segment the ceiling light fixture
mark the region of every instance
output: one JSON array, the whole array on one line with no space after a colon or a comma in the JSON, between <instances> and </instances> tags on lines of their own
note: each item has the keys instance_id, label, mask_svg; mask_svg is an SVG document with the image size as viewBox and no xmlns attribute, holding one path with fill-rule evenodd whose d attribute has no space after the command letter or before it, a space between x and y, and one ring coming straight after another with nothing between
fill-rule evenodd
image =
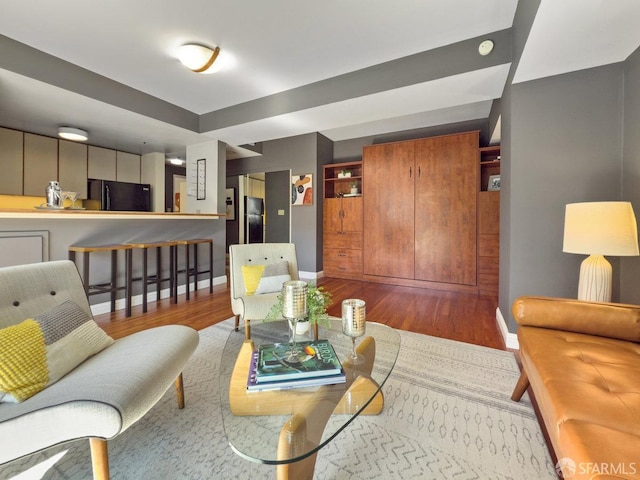
<instances>
[{"instance_id":1,"label":"ceiling light fixture","mask_svg":"<svg viewBox=\"0 0 640 480\"><path fill-rule=\"evenodd\" d=\"M176 165L182 165L184 161L179 158L170 158L169 161L171 164Z\"/></svg>"},{"instance_id":2,"label":"ceiling light fixture","mask_svg":"<svg viewBox=\"0 0 640 480\"><path fill-rule=\"evenodd\" d=\"M494 47L494 42L491 40L487 39L480 43L478 50L479 54L483 56L489 55L492 51Z\"/></svg>"},{"instance_id":3,"label":"ceiling light fixture","mask_svg":"<svg viewBox=\"0 0 640 480\"><path fill-rule=\"evenodd\" d=\"M74 141L88 141L88 135L87 131L81 129L70 127L60 127L58 130L58 136L61 138Z\"/></svg>"},{"instance_id":4,"label":"ceiling light fixture","mask_svg":"<svg viewBox=\"0 0 640 480\"><path fill-rule=\"evenodd\" d=\"M216 47L213 49L202 45L194 44L187 44L180 47L178 54L178 58L184 66L197 73L213 73L212 67L220 52L220 48Z\"/></svg>"}]
</instances>

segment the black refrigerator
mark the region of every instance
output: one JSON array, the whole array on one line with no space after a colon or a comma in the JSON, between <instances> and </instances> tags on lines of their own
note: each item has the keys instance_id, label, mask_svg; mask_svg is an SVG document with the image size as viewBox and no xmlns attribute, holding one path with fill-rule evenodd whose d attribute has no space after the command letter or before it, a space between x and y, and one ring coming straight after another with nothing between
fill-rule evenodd
<instances>
[{"instance_id":1,"label":"black refrigerator","mask_svg":"<svg viewBox=\"0 0 640 480\"><path fill-rule=\"evenodd\" d=\"M148 184L142 184L104 180L98 180L90 179L88 182L88 200L85 204L89 209L111 211L151 211L151 186Z\"/></svg>"},{"instance_id":2,"label":"black refrigerator","mask_svg":"<svg viewBox=\"0 0 640 480\"><path fill-rule=\"evenodd\" d=\"M264 204L262 198L245 196L245 243L263 243L263 224Z\"/></svg>"}]
</instances>

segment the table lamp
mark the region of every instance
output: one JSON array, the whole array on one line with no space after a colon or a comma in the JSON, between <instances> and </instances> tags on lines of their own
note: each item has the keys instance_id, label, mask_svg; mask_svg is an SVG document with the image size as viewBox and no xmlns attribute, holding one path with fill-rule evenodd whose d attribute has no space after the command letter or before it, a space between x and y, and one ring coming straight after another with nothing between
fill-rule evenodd
<instances>
[{"instance_id":1,"label":"table lamp","mask_svg":"<svg viewBox=\"0 0 640 480\"><path fill-rule=\"evenodd\" d=\"M612 269L611 264L605 259L603 255L620 256L635 256L639 255L637 235L637 225L631 202L585 202L566 205L564 231L563 251L569 253L585 254L589 255L581 264L579 280L578 295L579 300L606 302L611 302Z\"/></svg>"}]
</instances>

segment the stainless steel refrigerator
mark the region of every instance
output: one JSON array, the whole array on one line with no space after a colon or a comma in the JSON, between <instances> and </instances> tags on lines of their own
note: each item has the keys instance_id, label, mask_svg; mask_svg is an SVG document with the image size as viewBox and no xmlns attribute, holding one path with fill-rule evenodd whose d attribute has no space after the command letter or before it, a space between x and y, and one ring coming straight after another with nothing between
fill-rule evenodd
<instances>
[{"instance_id":1,"label":"stainless steel refrigerator","mask_svg":"<svg viewBox=\"0 0 640 480\"><path fill-rule=\"evenodd\" d=\"M264 217L264 203L262 198L245 196L245 243L263 243Z\"/></svg>"}]
</instances>

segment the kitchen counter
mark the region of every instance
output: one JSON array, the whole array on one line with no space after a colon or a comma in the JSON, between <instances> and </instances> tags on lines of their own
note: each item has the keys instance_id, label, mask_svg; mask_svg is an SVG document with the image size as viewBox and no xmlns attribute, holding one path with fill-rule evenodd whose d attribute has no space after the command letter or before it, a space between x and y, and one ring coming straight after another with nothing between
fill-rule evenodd
<instances>
[{"instance_id":1,"label":"kitchen counter","mask_svg":"<svg viewBox=\"0 0 640 480\"><path fill-rule=\"evenodd\" d=\"M112 220L133 220L137 219L172 220L207 220L225 218L226 214L179 213L181 212L172 213L156 212L122 212L106 211L71 209L44 209L4 208L0 210L0 218L31 219L43 218L50 219L68 219L85 220L89 219Z\"/></svg>"}]
</instances>

